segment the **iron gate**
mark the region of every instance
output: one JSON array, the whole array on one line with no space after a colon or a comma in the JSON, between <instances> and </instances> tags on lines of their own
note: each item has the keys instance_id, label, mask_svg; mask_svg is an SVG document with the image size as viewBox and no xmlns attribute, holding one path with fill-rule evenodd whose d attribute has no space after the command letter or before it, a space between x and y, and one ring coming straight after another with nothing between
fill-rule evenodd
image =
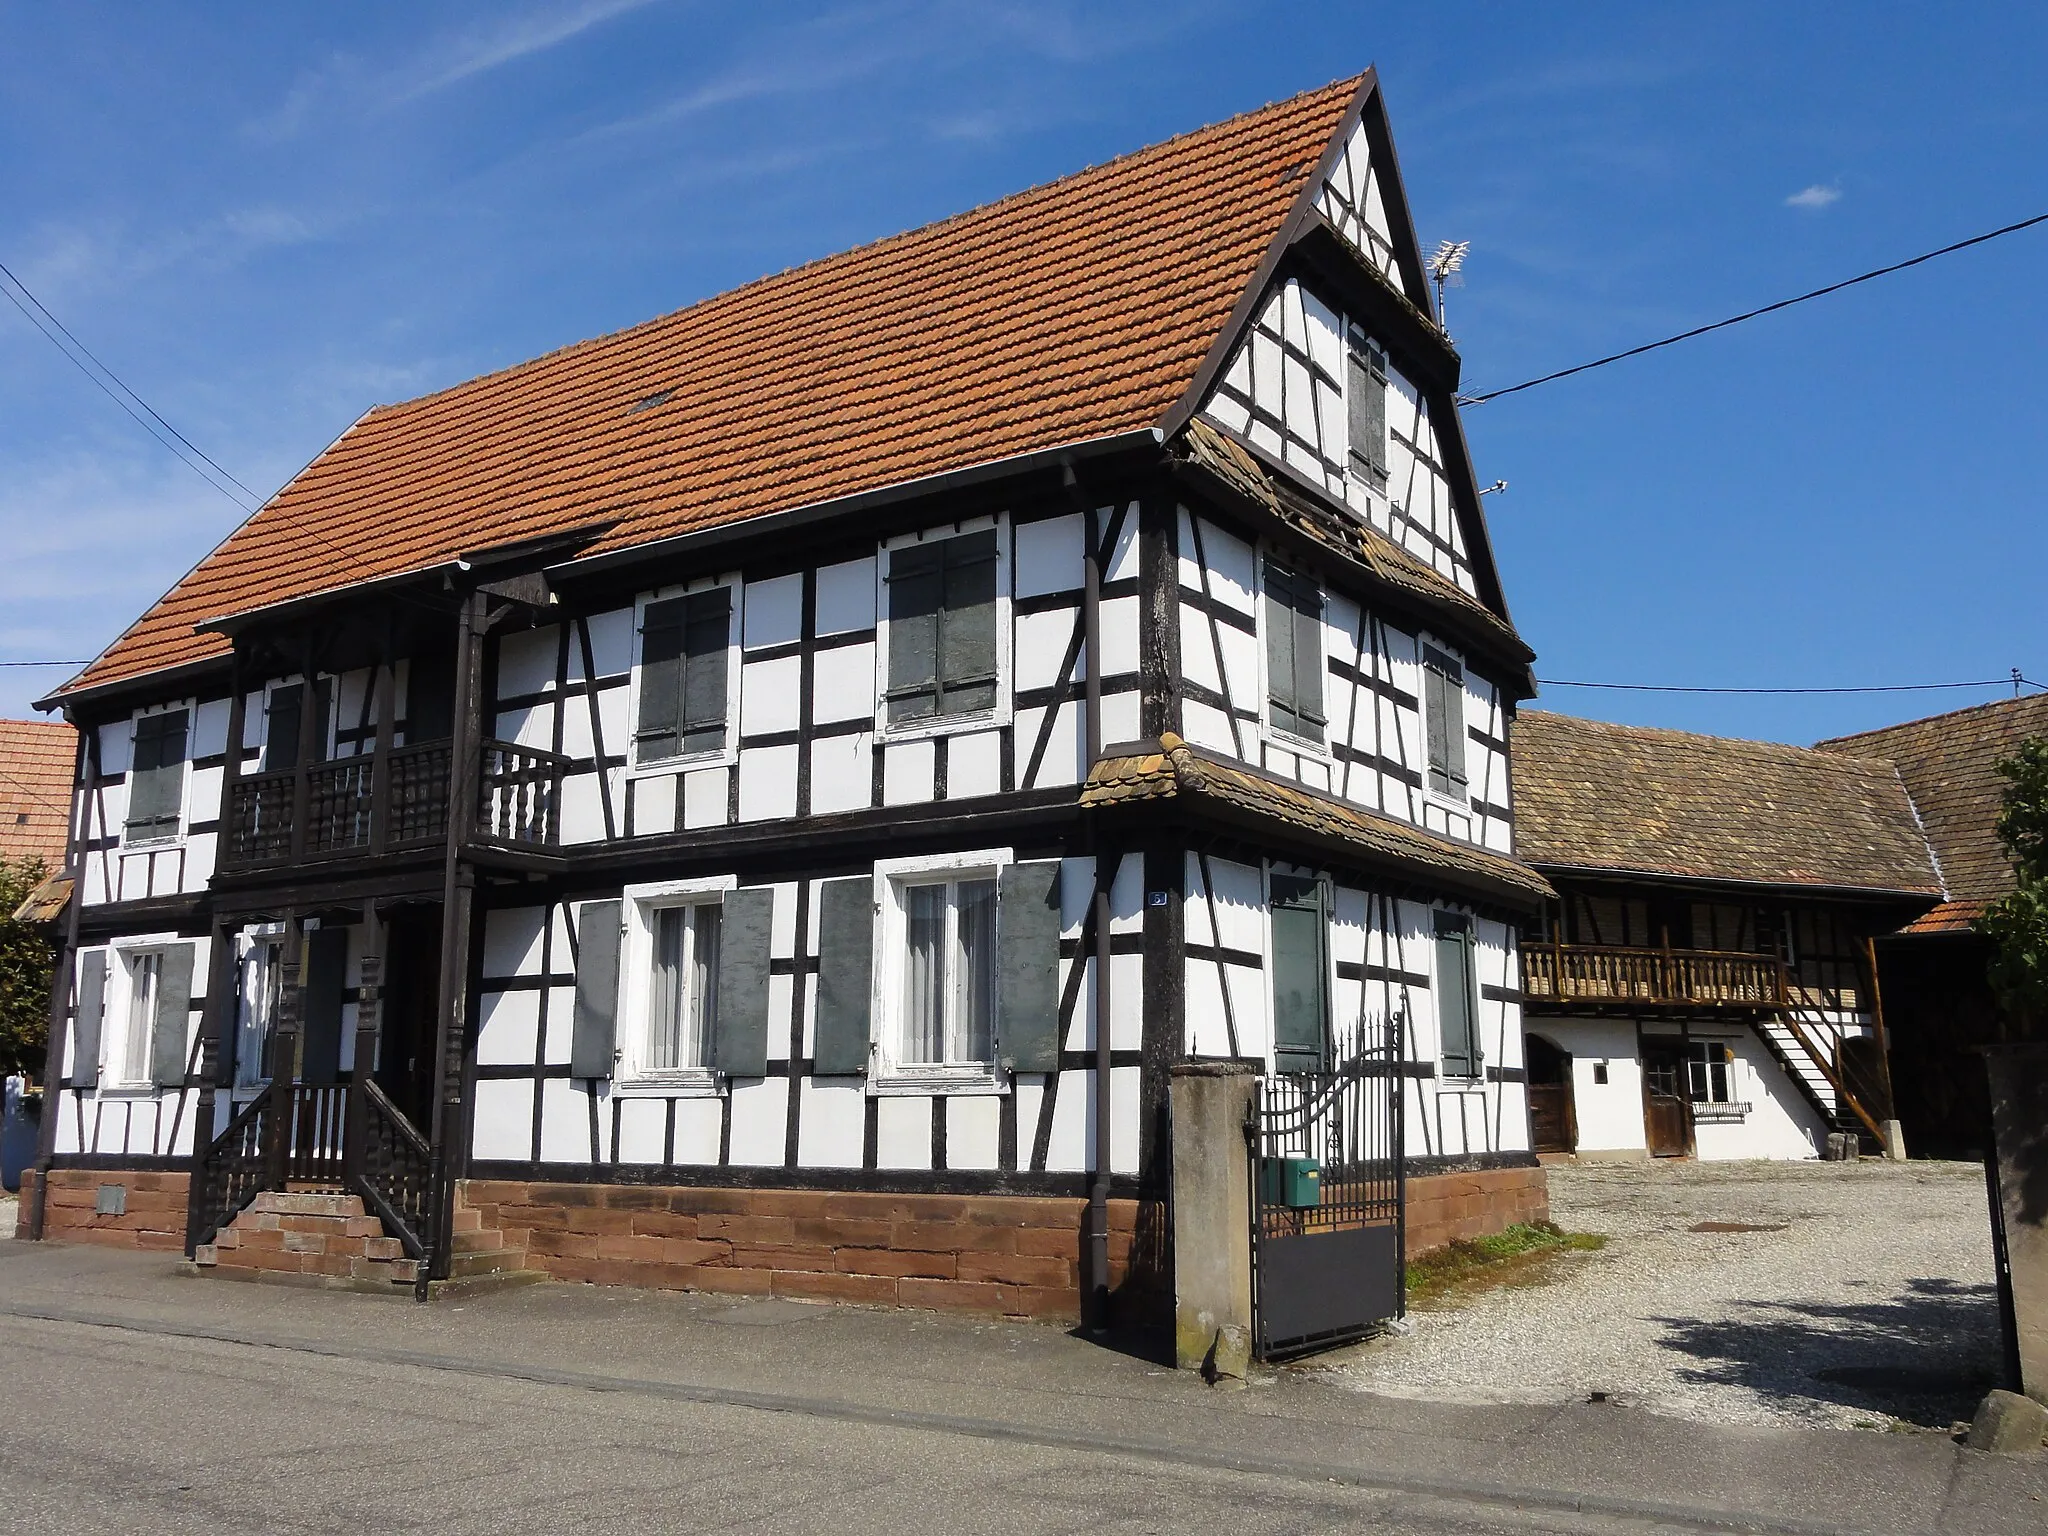
<instances>
[{"instance_id":1,"label":"iron gate","mask_svg":"<svg viewBox=\"0 0 2048 1536\"><path fill-rule=\"evenodd\" d=\"M1362 1023L1357 1051L1331 1070L1268 1075L1256 1087L1247 1132L1251 1140L1254 1346L1259 1359L1272 1359L1345 1343L1404 1311L1402 1030L1399 1017L1379 1023Z\"/></svg>"}]
</instances>

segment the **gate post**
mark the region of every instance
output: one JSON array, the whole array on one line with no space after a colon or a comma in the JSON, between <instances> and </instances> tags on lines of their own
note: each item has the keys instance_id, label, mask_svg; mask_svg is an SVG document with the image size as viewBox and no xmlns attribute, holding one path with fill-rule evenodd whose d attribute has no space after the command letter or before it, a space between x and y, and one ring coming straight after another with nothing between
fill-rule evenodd
<instances>
[{"instance_id":1,"label":"gate post","mask_svg":"<svg viewBox=\"0 0 2048 1536\"><path fill-rule=\"evenodd\" d=\"M1170 1070L1173 1271L1175 1290L1175 1354L1179 1369L1202 1369L1208 1362L1223 1328L1241 1328L1248 1342L1253 1324L1249 1145L1246 1130L1258 1069L1244 1062L1196 1061L1177 1063Z\"/></svg>"}]
</instances>

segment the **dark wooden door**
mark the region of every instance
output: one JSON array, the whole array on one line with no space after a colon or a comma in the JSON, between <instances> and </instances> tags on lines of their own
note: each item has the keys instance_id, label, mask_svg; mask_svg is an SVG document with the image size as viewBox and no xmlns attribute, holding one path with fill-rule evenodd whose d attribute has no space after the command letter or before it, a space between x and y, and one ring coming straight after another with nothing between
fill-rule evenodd
<instances>
[{"instance_id":1,"label":"dark wooden door","mask_svg":"<svg viewBox=\"0 0 2048 1536\"><path fill-rule=\"evenodd\" d=\"M1645 1047L1643 1052L1646 1134L1649 1153L1656 1157L1684 1156L1690 1152L1690 1121L1684 1082L1683 1064L1679 1051L1671 1048Z\"/></svg>"},{"instance_id":2,"label":"dark wooden door","mask_svg":"<svg viewBox=\"0 0 2048 1536\"><path fill-rule=\"evenodd\" d=\"M1528 1102L1533 1150L1539 1153L1573 1153L1576 1148L1576 1127L1569 1055L1541 1035L1529 1034L1525 1040Z\"/></svg>"},{"instance_id":3,"label":"dark wooden door","mask_svg":"<svg viewBox=\"0 0 2048 1536\"><path fill-rule=\"evenodd\" d=\"M438 999L441 919L438 905L395 908L388 916L387 955L376 1081L389 1099L418 1128L424 1130L431 1121L436 1010Z\"/></svg>"}]
</instances>

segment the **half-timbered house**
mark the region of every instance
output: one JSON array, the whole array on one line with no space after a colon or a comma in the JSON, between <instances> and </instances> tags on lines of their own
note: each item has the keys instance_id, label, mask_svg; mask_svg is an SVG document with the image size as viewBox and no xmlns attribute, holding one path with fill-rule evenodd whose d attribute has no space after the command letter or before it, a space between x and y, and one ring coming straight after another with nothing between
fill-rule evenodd
<instances>
[{"instance_id":1,"label":"half-timbered house","mask_svg":"<svg viewBox=\"0 0 2048 1536\"><path fill-rule=\"evenodd\" d=\"M1532 658L1508 619L1453 401L1460 360L1436 322L1375 79L1369 73L417 401L371 410L53 698L85 731L70 931L37 1230L187 1246L198 1261L392 1280L519 1266L562 1277L1048 1314L1163 1285L1168 1071L1183 1059L1231 1059L1273 1078L1327 1069L1392 1040L1417 1242L1541 1212L1523 1095L1516 933L1549 889L1515 854L1507 742ZM382 1236L325 1234L316 1186L365 1200Z\"/></svg>"},{"instance_id":2,"label":"half-timbered house","mask_svg":"<svg viewBox=\"0 0 2048 1536\"><path fill-rule=\"evenodd\" d=\"M1874 943L1924 912L1943 895L1938 872L1896 768L1882 759L1523 711L1515 721L1515 806L1520 852L1551 879L1559 895L1523 934L1523 981L1534 1142L1538 1150L1592 1157L1808 1158L1823 1155L1831 1132L1882 1145L1893 1110Z\"/></svg>"}]
</instances>

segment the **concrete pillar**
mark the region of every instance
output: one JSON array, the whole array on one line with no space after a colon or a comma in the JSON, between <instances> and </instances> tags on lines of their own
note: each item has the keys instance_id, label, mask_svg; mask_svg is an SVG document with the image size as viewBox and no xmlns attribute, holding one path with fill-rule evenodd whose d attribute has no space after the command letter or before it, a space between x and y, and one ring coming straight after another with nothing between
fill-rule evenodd
<instances>
[{"instance_id":1,"label":"concrete pillar","mask_svg":"<svg viewBox=\"0 0 2048 1536\"><path fill-rule=\"evenodd\" d=\"M1182 1369L1203 1369L1214 1353L1240 1353L1249 1346L1252 1324L1250 1166L1245 1127L1256 1080L1256 1068L1237 1062L1185 1062L1172 1066L1169 1086L1172 1135L1172 1196L1176 1363Z\"/></svg>"},{"instance_id":2,"label":"concrete pillar","mask_svg":"<svg viewBox=\"0 0 2048 1536\"><path fill-rule=\"evenodd\" d=\"M1989 1047L1985 1052L1990 1091L1993 1137L1990 1165L1994 1222L2001 1222L2006 1274L2002 1278L2012 1364L2018 1366L2020 1391L2048 1405L2048 1045Z\"/></svg>"}]
</instances>

